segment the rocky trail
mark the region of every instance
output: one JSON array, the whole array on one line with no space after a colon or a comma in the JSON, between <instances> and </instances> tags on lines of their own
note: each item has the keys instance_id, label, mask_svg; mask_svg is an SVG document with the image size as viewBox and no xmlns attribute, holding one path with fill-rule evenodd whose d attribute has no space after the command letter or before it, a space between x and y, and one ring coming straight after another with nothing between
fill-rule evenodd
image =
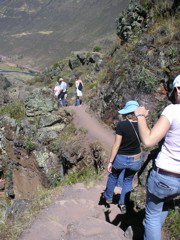
<instances>
[{"instance_id":1,"label":"rocky trail","mask_svg":"<svg viewBox=\"0 0 180 240\"><path fill-rule=\"evenodd\" d=\"M137 216L138 213L134 212L132 208L131 214L121 215L117 205L113 204L107 206L103 203L101 195L105 188L107 176L107 174L105 174L102 180L96 183L96 186L88 187L81 183L71 186L67 186L57 193L50 206L47 208L41 211L32 224L30 228L25 231L18 240L94 240L135 239L140 239L142 238L138 235L141 228L138 224L143 225L140 217L138 223L133 216ZM67 107L75 111L74 122L78 127L82 127L86 129L89 140L92 141L98 140L106 147L109 152L113 143L114 135L112 131L108 127L101 123L91 114L87 110L87 106L83 105L79 107ZM134 233L134 237L132 237L132 228ZM117 187L117 195L119 190Z\"/></svg>"}]
</instances>

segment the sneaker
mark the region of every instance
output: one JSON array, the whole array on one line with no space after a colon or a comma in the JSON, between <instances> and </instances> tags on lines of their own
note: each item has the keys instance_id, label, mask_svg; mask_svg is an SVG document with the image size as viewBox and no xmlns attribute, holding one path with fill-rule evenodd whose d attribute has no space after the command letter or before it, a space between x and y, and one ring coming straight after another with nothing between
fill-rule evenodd
<instances>
[{"instance_id":1,"label":"sneaker","mask_svg":"<svg viewBox=\"0 0 180 240\"><path fill-rule=\"evenodd\" d=\"M105 200L107 204L111 204L112 202L112 200Z\"/></svg>"},{"instance_id":2,"label":"sneaker","mask_svg":"<svg viewBox=\"0 0 180 240\"><path fill-rule=\"evenodd\" d=\"M112 199L105 199L107 198L103 195L105 194L102 194L102 197L107 204L111 204L112 203Z\"/></svg>"},{"instance_id":3,"label":"sneaker","mask_svg":"<svg viewBox=\"0 0 180 240\"><path fill-rule=\"evenodd\" d=\"M119 205L120 211L121 209L121 214L126 214L126 206L124 205Z\"/></svg>"}]
</instances>

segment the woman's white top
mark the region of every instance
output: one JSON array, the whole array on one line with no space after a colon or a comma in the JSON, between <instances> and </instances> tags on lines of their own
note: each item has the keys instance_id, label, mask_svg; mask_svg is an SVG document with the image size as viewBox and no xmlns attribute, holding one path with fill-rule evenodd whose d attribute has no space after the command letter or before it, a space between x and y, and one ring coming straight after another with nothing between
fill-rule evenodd
<instances>
[{"instance_id":1,"label":"woman's white top","mask_svg":"<svg viewBox=\"0 0 180 240\"><path fill-rule=\"evenodd\" d=\"M81 80L76 80L75 84L76 88L76 93L78 97L82 96L82 91L78 89L79 83L81 82L83 86L83 84Z\"/></svg>"},{"instance_id":2,"label":"woman's white top","mask_svg":"<svg viewBox=\"0 0 180 240\"><path fill-rule=\"evenodd\" d=\"M161 115L162 115L166 117L170 123L170 128L167 133L164 140L161 150L156 159L156 166L163 169L171 172L180 173L180 104L171 104L165 108Z\"/></svg>"},{"instance_id":3,"label":"woman's white top","mask_svg":"<svg viewBox=\"0 0 180 240\"><path fill-rule=\"evenodd\" d=\"M54 95L57 97L59 94L61 89L59 85L56 85L54 88Z\"/></svg>"}]
</instances>

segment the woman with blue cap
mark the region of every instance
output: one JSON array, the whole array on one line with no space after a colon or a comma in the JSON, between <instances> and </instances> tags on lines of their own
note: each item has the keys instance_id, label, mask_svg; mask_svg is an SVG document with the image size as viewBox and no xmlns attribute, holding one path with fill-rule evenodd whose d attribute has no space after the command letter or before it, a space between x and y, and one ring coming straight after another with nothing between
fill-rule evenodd
<instances>
[{"instance_id":1,"label":"woman with blue cap","mask_svg":"<svg viewBox=\"0 0 180 240\"><path fill-rule=\"evenodd\" d=\"M155 160L155 166L152 170L148 179L147 188L146 206L145 215L145 222L144 220L145 229L144 240L161 240L161 228L163 224L168 213L168 201L179 195L180 195L180 74L175 79L173 83L173 87L169 97L173 104L168 105L163 111L160 117L157 122L152 129L149 129L146 122L146 116L148 115L148 111L144 107L140 107L135 110L135 114L138 120L138 125L141 138L146 147L151 147L158 143L164 138L164 141L162 145L161 150Z\"/></svg>"},{"instance_id":2,"label":"woman with blue cap","mask_svg":"<svg viewBox=\"0 0 180 240\"><path fill-rule=\"evenodd\" d=\"M123 175L122 189L119 200L118 205L121 211L121 215L126 213L126 207L129 201L130 195L132 188L132 184L133 178L135 174L141 167L142 159L141 154L140 141L139 137L137 119L134 114L134 112L139 106L138 101L128 101L122 109L117 112L122 115L125 120L119 122L116 128L116 133L114 145L113 145L109 162L108 166L108 170L109 174L106 189L103 195L107 203L112 203L113 199L114 190L117 185L120 174Z\"/></svg>"}]
</instances>

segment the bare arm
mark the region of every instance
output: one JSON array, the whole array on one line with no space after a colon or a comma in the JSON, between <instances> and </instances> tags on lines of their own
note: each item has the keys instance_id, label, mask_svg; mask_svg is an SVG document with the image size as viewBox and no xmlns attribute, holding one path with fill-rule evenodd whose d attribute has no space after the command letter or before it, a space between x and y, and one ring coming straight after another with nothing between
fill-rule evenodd
<instances>
[{"instance_id":1,"label":"bare arm","mask_svg":"<svg viewBox=\"0 0 180 240\"><path fill-rule=\"evenodd\" d=\"M77 88L79 84L78 80L76 80L75 83L75 87Z\"/></svg>"},{"instance_id":2,"label":"bare arm","mask_svg":"<svg viewBox=\"0 0 180 240\"><path fill-rule=\"evenodd\" d=\"M114 160L115 156L116 156L122 140L122 136L121 135L117 135L116 133L115 140L114 145L113 145L111 153L109 162L108 167L107 169L109 170L107 171L111 173L112 169L112 163Z\"/></svg>"},{"instance_id":3,"label":"bare arm","mask_svg":"<svg viewBox=\"0 0 180 240\"><path fill-rule=\"evenodd\" d=\"M138 122L139 131L141 138L142 141L145 146L148 147L154 146L156 144L165 136L170 127L170 124L168 120L165 116L162 115L156 123L152 129L149 129L147 125L146 118L144 118L148 115L148 111L143 107L140 107L135 110L135 115L137 116Z\"/></svg>"}]
</instances>

